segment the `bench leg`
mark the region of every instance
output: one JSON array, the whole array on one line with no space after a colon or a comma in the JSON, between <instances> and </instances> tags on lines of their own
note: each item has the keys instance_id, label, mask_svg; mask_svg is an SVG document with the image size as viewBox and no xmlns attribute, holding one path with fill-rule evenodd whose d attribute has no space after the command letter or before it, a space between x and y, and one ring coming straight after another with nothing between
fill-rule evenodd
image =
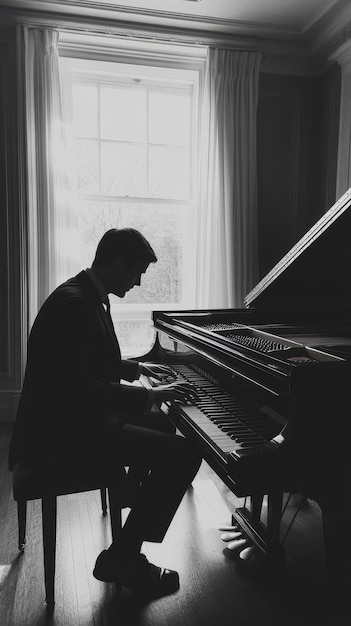
<instances>
[{"instance_id":1,"label":"bench leg","mask_svg":"<svg viewBox=\"0 0 351 626\"><path fill-rule=\"evenodd\" d=\"M21 552L23 552L25 547L26 539L26 528L27 506L27 501L26 500L22 501L18 501L17 505L18 527L18 547Z\"/></svg>"},{"instance_id":2,"label":"bench leg","mask_svg":"<svg viewBox=\"0 0 351 626\"><path fill-rule=\"evenodd\" d=\"M122 526L121 501L121 491L119 486L115 486L112 488L108 487L108 492L110 512L111 529L112 537L112 541L115 541L117 538L120 530Z\"/></svg>"},{"instance_id":3,"label":"bench leg","mask_svg":"<svg viewBox=\"0 0 351 626\"><path fill-rule=\"evenodd\" d=\"M102 488L100 491L101 496L101 500L102 510L103 515L106 515L107 513L107 499L106 488Z\"/></svg>"},{"instance_id":4,"label":"bench leg","mask_svg":"<svg viewBox=\"0 0 351 626\"><path fill-rule=\"evenodd\" d=\"M55 601L54 591L55 571L56 549L56 529L57 501L56 496L50 496L42 498L42 515L43 537L44 563L45 590L46 592L46 601L49 611L53 608Z\"/></svg>"}]
</instances>

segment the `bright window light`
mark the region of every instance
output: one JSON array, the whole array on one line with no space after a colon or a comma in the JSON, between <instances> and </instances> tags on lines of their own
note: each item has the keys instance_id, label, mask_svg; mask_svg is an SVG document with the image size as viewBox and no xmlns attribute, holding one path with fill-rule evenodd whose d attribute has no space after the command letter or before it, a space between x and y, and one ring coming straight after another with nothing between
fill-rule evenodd
<instances>
[{"instance_id":1,"label":"bright window light","mask_svg":"<svg viewBox=\"0 0 351 626\"><path fill-rule=\"evenodd\" d=\"M122 299L111 297L111 311L124 357L141 356L153 346L154 334L151 319L151 310L169 308L193 308L195 291L193 227L196 204L195 190L197 143L198 71L103 61L64 58L61 63L64 71L69 67L71 82L62 81L65 89L69 83L71 110L76 169L76 186L80 201L78 211L82 266L91 266L97 244L104 232L110 228L132 227L139 229L150 242L158 258L158 262L151 265L142 280L141 287L136 287Z\"/></svg>"}]
</instances>

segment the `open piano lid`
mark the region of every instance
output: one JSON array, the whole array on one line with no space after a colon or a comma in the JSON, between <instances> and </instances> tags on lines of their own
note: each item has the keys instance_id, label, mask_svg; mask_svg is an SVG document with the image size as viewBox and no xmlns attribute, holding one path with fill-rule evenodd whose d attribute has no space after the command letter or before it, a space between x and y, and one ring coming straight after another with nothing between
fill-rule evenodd
<instances>
[{"instance_id":1,"label":"open piano lid","mask_svg":"<svg viewBox=\"0 0 351 626\"><path fill-rule=\"evenodd\" d=\"M265 308L278 307L330 307L349 307L351 303L351 187L316 223L248 294L245 299L245 305L249 307Z\"/></svg>"}]
</instances>

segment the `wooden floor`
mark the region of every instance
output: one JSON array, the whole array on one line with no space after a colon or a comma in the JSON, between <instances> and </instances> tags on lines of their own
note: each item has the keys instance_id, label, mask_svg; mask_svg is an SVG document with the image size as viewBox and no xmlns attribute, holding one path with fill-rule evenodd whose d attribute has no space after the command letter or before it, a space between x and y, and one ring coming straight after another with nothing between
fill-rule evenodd
<instances>
[{"instance_id":1,"label":"wooden floor","mask_svg":"<svg viewBox=\"0 0 351 626\"><path fill-rule=\"evenodd\" d=\"M286 540L286 569L275 576L257 557L245 564L226 550L218 529L221 524L230 522L231 511L238 502L217 479L205 463L185 497L162 544L144 544L144 551L153 562L180 571L181 589L174 595L145 603L126 590L115 593L113 585L97 582L91 574L97 554L110 543L109 519L101 514L99 491L59 498L57 551L56 604L53 616L48 620L45 609L43 575L40 501L30 502L26 549L21 557L18 551L16 510L11 493L11 475L7 470L7 449L10 432L8 425L0 424L0 507L1 522L0 554L0 626L78 626L217 626L288 625L312 626L331 623L325 613L328 594L325 569L320 512L316 504L310 501L305 503ZM285 516L288 523L298 500L297 495Z\"/></svg>"}]
</instances>

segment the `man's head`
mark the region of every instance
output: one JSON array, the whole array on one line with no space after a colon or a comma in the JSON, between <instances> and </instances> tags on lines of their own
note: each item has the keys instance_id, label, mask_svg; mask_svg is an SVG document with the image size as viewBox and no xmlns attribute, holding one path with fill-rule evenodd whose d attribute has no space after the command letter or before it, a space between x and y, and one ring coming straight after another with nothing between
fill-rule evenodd
<instances>
[{"instance_id":1,"label":"man's head","mask_svg":"<svg viewBox=\"0 0 351 626\"><path fill-rule=\"evenodd\" d=\"M111 229L104 234L98 245L92 267L107 291L121 297L135 285L140 285L141 276L146 270L151 262L156 262L157 258L150 244L140 232L134 229L128 228L123 229Z\"/></svg>"}]
</instances>

